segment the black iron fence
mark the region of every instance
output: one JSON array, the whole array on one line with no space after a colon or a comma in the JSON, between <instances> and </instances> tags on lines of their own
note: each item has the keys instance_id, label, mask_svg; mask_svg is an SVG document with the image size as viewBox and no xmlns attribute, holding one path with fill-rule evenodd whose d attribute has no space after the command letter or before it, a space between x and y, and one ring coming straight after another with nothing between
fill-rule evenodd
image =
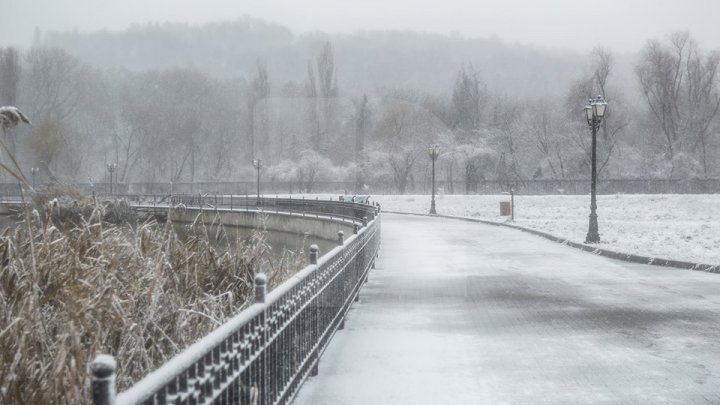
<instances>
[{"instance_id":1,"label":"black iron fence","mask_svg":"<svg viewBox=\"0 0 720 405\"><path fill-rule=\"evenodd\" d=\"M319 210L321 203L329 204L327 210L337 214L345 207L345 216L353 217L365 226L355 226L355 234L346 237L339 231L338 246L320 258L317 247L313 245L310 250L310 265L266 295L266 277L259 273L255 279L255 303L127 390L115 396L115 362L107 355L98 356L91 366L94 404L285 404L291 401L305 378L318 372L319 359L335 331L343 328L345 315L353 301L358 299L360 289L375 261L380 242L381 219L375 207L351 203L316 202L301 206ZM260 203L271 204L267 198ZM280 204L289 202L275 201Z\"/></svg>"},{"instance_id":2,"label":"black iron fence","mask_svg":"<svg viewBox=\"0 0 720 405\"><path fill-rule=\"evenodd\" d=\"M116 195L116 197L127 201L136 206L144 206L161 207L182 205L188 207L210 209L221 208L235 210L261 210L267 212L286 212L312 216L323 216L332 218L343 219L360 223L370 221L375 218L377 211L376 205L367 200L363 203L350 203L343 201L321 200L317 198L305 198L301 196L294 198L258 198L254 196L209 194L150 195L131 194L133 195Z\"/></svg>"}]
</instances>

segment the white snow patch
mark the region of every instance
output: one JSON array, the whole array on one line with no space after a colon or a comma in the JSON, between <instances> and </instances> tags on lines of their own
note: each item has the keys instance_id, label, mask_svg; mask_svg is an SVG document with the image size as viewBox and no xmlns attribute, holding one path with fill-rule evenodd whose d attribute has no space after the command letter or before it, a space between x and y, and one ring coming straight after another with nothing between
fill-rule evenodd
<instances>
[{"instance_id":1,"label":"white snow patch","mask_svg":"<svg viewBox=\"0 0 720 405\"><path fill-rule=\"evenodd\" d=\"M601 243L597 247L628 253L667 259L713 264L720 264L720 195L634 195L598 195L598 218ZM588 227L589 196L575 195L525 196L515 195L515 225L543 231L579 243L584 242ZM510 218L500 216L499 203L510 199L510 195L445 195L443 199L436 201L437 212L441 215L464 216L505 223ZM386 210L413 213L428 213L431 197L418 195L382 195L372 197Z\"/></svg>"}]
</instances>

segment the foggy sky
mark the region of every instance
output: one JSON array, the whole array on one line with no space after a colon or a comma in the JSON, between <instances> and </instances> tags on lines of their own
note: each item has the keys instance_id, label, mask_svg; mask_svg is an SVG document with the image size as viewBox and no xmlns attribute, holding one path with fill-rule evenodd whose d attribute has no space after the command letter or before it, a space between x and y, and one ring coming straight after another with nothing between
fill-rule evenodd
<instances>
[{"instance_id":1,"label":"foggy sky","mask_svg":"<svg viewBox=\"0 0 720 405\"><path fill-rule=\"evenodd\" d=\"M120 30L135 24L170 21L197 24L218 20L230 20L246 15L287 26L296 33L319 31L334 33L351 33L361 30L396 29L460 35L468 37L498 37L507 42L529 44L552 48L567 48L583 51L598 45L607 46L616 51L638 51L649 38L663 39L668 33L688 29L704 49L720 49L720 25L717 20L720 10L720 0L607 0L603 1L553 0L368 0L356 1L334 0L18 0L0 0L0 46L29 46L36 26L43 31L76 29L81 32L100 30Z\"/></svg>"}]
</instances>

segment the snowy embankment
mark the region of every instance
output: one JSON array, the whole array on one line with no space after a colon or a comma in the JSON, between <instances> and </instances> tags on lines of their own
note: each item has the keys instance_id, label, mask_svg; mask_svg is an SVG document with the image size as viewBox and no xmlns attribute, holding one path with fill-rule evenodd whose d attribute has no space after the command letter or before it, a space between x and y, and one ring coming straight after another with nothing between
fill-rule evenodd
<instances>
[{"instance_id":1,"label":"snowy embankment","mask_svg":"<svg viewBox=\"0 0 720 405\"><path fill-rule=\"evenodd\" d=\"M598 218L601 241L597 246L609 250L652 257L710 264L720 264L720 195L598 195ZM584 242L588 227L589 196L565 195L543 196L532 196L516 195L515 200L515 225L542 231L575 242ZM510 218L500 216L499 202L511 200L509 195L446 195L437 197L436 208L439 215L462 216L498 222L506 222ZM373 200L381 204L383 210L413 213L428 213L431 198L426 195L373 195Z\"/></svg>"}]
</instances>

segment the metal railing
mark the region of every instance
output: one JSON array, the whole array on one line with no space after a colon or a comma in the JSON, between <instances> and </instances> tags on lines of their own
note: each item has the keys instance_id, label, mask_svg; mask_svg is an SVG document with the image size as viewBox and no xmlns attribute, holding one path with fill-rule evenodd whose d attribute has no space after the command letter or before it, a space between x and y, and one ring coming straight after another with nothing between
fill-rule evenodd
<instances>
[{"instance_id":1,"label":"metal railing","mask_svg":"<svg viewBox=\"0 0 720 405\"><path fill-rule=\"evenodd\" d=\"M255 405L284 404L290 402L307 376L317 374L319 359L336 330L343 328L345 316L353 301L358 299L359 291L375 261L380 242L381 218L374 207L350 203L329 204L328 210L334 213L343 206L347 209L346 216L356 216L361 212L365 219L372 209L372 219L362 227L356 226L355 233L346 239L341 230L338 234L338 246L319 259L316 245L310 247L310 265L266 295L266 277L259 273L255 279L255 303L124 392L115 395L115 362L106 355L98 356L91 366L94 404L251 404ZM318 203L301 206L319 210Z\"/></svg>"},{"instance_id":2,"label":"metal railing","mask_svg":"<svg viewBox=\"0 0 720 405\"><path fill-rule=\"evenodd\" d=\"M161 207L182 205L189 208L223 209L251 211L258 210L277 213L284 212L298 214L305 216L324 216L332 218L348 220L360 223L364 221L371 221L375 217L378 207L373 205L314 199L294 198L258 198L253 196L231 195L192 194L170 195L118 195L114 197L126 200L135 206L144 207Z\"/></svg>"}]
</instances>

